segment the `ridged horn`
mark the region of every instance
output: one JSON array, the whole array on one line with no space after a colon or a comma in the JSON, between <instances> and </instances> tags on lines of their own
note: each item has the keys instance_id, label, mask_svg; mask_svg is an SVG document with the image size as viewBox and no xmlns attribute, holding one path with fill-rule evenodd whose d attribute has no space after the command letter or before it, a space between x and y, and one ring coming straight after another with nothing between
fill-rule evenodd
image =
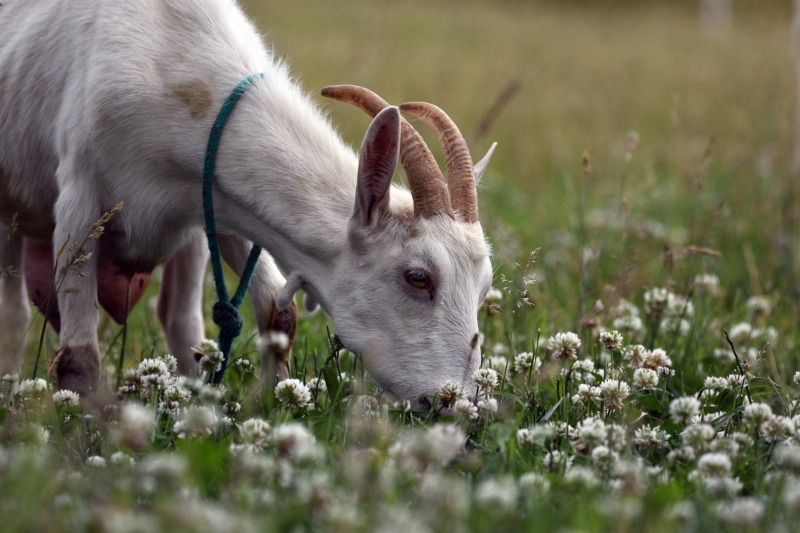
<instances>
[{"instance_id":1,"label":"ridged horn","mask_svg":"<svg viewBox=\"0 0 800 533\"><path fill-rule=\"evenodd\" d=\"M450 202L450 195L440 170L432 154L419 134L406 120L401 119L401 130L400 159L408 179L413 200L415 217L430 218L436 215L445 214L451 218L455 218ZM359 107L373 118L389 104L378 95L366 88L350 85L326 86L322 91L323 96L344 102Z\"/></svg>"},{"instance_id":2,"label":"ridged horn","mask_svg":"<svg viewBox=\"0 0 800 533\"><path fill-rule=\"evenodd\" d=\"M440 143L445 159L447 178L447 183L450 193L452 206L462 220L469 223L479 221L476 183L473 164L467 144L458 128L445 112L433 104L422 102L410 102L400 106L401 112L420 120L433 130L436 134Z\"/></svg>"}]
</instances>

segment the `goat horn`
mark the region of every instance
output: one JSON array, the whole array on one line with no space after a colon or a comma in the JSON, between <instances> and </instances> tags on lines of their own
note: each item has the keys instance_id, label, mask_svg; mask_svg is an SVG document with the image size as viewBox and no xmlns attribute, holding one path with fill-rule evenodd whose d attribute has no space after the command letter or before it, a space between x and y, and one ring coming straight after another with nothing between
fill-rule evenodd
<instances>
[{"instance_id":1,"label":"goat horn","mask_svg":"<svg viewBox=\"0 0 800 533\"><path fill-rule=\"evenodd\" d=\"M476 183L472 160L465 140L456 125L443 110L433 104L422 102L404 103L400 108L402 112L423 122L436 133L444 154L447 174L447 183L453 208L466 223L478 222L478 208Z\"/></svg>"},{"instance_id":2,"label":"goat horn","mask_svg":"<svg viewBox=\"0 0 800 533\"><path fill-rule=\"evenodd\" d=\"M401 130L400 160L408 179L414 205L415 216L421 218L430 218L436 215L445 214L451 218L455 218L450 202L450 197L441 172L433 156L420 135L406 120L401 119ZM359 107L373 117L390 104L370 90L362 87L349 85L327 86L322 91L323 96L338 100Z\"/></svg>"}]
</instances>

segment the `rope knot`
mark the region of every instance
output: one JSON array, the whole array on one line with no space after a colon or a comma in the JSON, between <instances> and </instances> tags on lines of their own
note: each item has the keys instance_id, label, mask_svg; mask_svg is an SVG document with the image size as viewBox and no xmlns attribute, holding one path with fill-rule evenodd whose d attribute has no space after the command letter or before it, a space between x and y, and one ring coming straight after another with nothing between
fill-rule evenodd
<instances>
[{"instance_id":1,"label":"rope knot","mask_svg":"<svg viewBox=\"0 0 800 533\"><path fill-rule=\"evenodd\" d=\"M226 335L231 339L238 337L241 332L243 321L236 308L231 303L219 301L213 305L213 321L220 327L221 333Z\"/></svg>"}]
</instances>

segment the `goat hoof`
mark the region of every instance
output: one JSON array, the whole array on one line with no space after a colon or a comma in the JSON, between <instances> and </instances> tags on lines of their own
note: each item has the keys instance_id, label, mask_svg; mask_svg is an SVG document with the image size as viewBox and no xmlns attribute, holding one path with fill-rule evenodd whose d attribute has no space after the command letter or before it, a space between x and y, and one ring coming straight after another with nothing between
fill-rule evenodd
<instances>
[{"instance_id":1,"label":"goat hoof","mask_svg":"<svg viewBox=\"0 0 800 533\"><path fill-rule=\"evenodd\" d=\"M49 365L49 373L55 385L55 390L70 390L76 392L83 398L88 398L98 389L100 378L100 359L98 351L89 345L81 347L65 347L58 351L52 358Z\"/></svg>"}]
</instances>

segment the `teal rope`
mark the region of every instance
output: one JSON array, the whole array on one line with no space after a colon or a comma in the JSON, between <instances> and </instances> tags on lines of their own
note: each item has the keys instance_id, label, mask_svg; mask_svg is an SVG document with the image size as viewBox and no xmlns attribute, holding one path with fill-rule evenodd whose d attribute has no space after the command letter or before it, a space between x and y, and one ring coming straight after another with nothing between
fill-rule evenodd
<instances>
[{"instance_id":1,"label":"teal rope","mask_svg":"<svg viewBox=\"0 0 800 533\"><path fill-rule=\"evenodd\" d=\"M250 76L238 84L223 104L210 133L204 163L202 196L203 200L206 233L211 259L213 275L218 299L213 308L213 321L220 327L219 340L219 347L223 354L223 362L220 370L208 379L215 384L221 383L228 365L229 356L233 341L241 332L243 321L237 310L241 304L248 289L262 248L254 244L243 270L238 287L232 299L229 298L224 278L214 217L212 191L212 182L215 166L216 155L223 129L237 101L257 78L263 78L263 73Z\"/></svg>"}]
</instances>

